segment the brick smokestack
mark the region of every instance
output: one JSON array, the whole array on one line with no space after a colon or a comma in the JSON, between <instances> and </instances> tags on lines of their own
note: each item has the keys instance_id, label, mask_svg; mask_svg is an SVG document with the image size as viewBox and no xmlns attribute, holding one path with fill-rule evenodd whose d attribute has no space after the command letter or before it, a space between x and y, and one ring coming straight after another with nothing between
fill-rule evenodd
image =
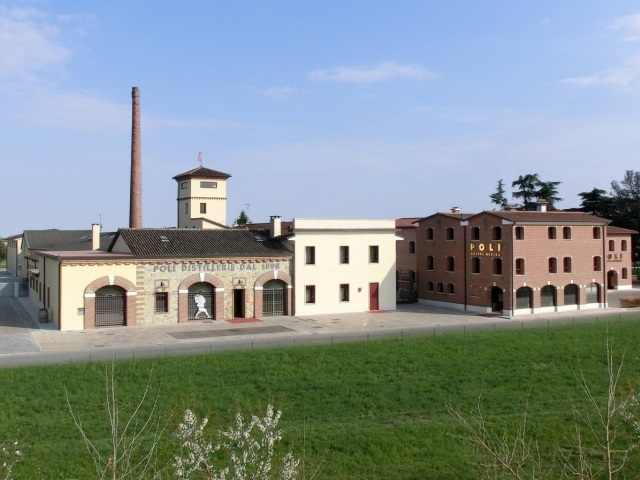
<instances>
[{"instance_id":1,"label":"brick smokestack","mask_svg":"<svg viewBox=\"0 0 640 480\"><path fill-rule=\"evenodd\" d=\"M139 93L138 87L132 87L132 128L131 151L131 173L130 196L130 205L129 228L142 228L142 179L141 156L140 123L140 116Z\"/></svg>"}]
</instances>

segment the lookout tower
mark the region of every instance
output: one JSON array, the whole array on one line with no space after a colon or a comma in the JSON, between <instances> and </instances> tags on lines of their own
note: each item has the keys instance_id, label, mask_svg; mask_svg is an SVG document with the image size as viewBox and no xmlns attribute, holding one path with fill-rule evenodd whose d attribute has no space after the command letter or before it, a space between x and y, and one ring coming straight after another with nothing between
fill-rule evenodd
<instances>
[{"instance_id":1,"label":"lookout tower","mask_svg":"<svg viewBox=\"0 0 640 480\"><path fill-rule=\"evenodd\" d=\"M200 166L196 168L173 177L177 181L178 187L177 204L177 228L194 228L209 229L226 228L226 182L231 175Z\"/></svg>"}]
</instances>

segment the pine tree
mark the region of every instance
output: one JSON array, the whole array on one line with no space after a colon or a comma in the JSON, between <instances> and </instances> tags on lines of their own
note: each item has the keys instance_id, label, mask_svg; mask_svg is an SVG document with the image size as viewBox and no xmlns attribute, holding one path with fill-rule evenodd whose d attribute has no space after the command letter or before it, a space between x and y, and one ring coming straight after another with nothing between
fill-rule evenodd
<instances>
[{"instance_id":1,"label":"pine tree","mask_svg":"<svg viewBox=\"0 0 640 480\"><path fill-rule=\"evenodd\" d=\"M497 184L496 192L490 195L491 203L495 204L502 208L503 208L509 204L505 196L505 191L504 186L503 179L500 179Z\"/></svg>"},{"instance_id":2,"label":"pine tree","mask_svg":"<svg viewBox=\"0 0 640 480\"><path fill-rule=\"evenodd\" d=\"M238 226L239 225L245 225L249 223L251 223L251 221L246 213L244 209L243 209L235 220L234 225Z\"/></svg>"}]
</instances>

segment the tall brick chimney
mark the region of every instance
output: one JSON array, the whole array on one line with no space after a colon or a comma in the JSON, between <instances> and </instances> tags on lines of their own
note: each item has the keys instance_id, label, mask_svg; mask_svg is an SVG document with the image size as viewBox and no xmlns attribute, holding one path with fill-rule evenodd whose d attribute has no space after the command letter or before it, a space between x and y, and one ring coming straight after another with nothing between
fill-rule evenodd
<instances>
[{"instance_id":1,"label":"tall brick chimney","mask_svg":"<svg viewBox=\"0 0 640 480\"><path fill-rule=\"evenodd\" d=\"M130 195L130 205L129 228L142 228L142 189L141 156L140 125L140 116L139 93L138 87L132 87L132 128L131 151L131 172Z\"/></svg>"}]
</instances>

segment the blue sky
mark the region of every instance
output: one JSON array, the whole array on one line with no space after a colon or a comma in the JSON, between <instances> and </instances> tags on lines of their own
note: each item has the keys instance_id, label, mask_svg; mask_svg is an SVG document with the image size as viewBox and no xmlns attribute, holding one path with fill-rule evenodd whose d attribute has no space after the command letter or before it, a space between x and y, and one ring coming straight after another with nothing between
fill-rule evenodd
<instances>
[{"instance_id":1,"label":"blue sky","mask_svg":"<svg viewBox=\"0 0 640 480\"><path fill-rule=\"evenodd\" d=\"M12 235L27 229L86 229L101 220L107 231L127 226L132 86L138 86L142 97L143 223L150 228L176 225L176 184L172 177L197 166L198 152L202 152L204 166L231 174L228 187L228 219L230 223L244 207L253 221L266 221L269 216L391 218L428 215L457 206L468 212L492 208L489 198L500 178L509 186L520 174L538 173L543 180L560 181L561 207L579 206L578 193L597 187L609 190L611 180L621 180L626 169L638 170L640 146L640 6L637 1L541 0L534 2L498 0L420 1L348 1L299 2L267 0L224 2L34 0L0 4L0 154L4 192L0 235Z\"/></svg>"}]
</instances>

